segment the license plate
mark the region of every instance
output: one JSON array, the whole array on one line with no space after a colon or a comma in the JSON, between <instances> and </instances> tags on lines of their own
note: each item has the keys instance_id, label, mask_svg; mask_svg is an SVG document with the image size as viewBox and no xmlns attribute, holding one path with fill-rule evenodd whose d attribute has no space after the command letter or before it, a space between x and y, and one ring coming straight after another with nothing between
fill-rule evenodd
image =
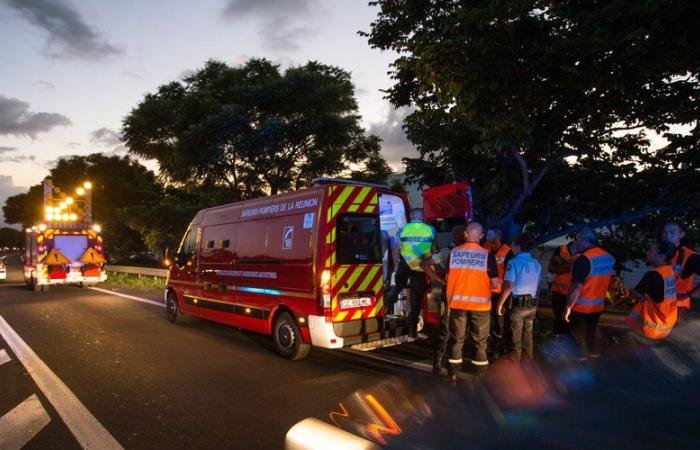
<instances>
[{"instance_id":1,"label":"license plate","mask_svg":"<svg viewBox=\"0 0 700 450\"><path fill-rule=\"evenodd\" d=\"M363 297L359 298L351 298L340 300L340 309L348 309L364 307L371 305L371 298L367 297Z\"/></svg>"}]
</instances>

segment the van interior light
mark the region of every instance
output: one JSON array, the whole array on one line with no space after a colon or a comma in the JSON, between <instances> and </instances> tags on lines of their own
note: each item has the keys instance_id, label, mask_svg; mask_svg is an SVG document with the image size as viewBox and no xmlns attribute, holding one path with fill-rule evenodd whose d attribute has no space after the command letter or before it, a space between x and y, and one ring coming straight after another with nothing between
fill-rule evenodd
<instances>
[{"instance_id":1,"label":"van interior light","mask_svg":"<svg viewBox=\"0 0 700 450\"><path fill-rule=\"evenodd\" d=\"M251 312L251 308L245 308L245 310L246 314L250 314Z\"/></svg>"}]
</instances>

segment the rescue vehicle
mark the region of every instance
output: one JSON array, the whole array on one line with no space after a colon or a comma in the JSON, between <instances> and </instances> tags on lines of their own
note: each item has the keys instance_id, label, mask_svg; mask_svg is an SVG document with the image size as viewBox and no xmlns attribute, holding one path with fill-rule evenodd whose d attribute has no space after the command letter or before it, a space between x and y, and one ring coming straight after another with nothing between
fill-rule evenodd
<instances>
[{"instance_id":1,"label":"rescue vehicle","mask_svg":"<svg viewBox=\"0 0 700 450\"><path fill-rule=\"evenodd\" d=\"M91 221L91 182L86 182L75 190L76 197L69 196L54 187L51 179L47 177L44 181L44 222L26 229L24 261L24 280L29 289L37 291L47 290L49 286L60 284L77 284L84 286L95 284L106 280L104 249L101 227Z\"/></svg>"},{"instance_id":2,"label":"rescue vehicle","mask_svg":"<svg viewBox=\"0 0 700 450\"><path fill-rule=\"evenodd\" d=\"M408 341L408 326L403 316L384 314L385 280L387 276L388 237L394 235L407 221L408 205L407 196L390 191L387 186L324 178L315 180L308 189L203 209L192 219L169 269L164 297L168 319L175 323L180 314L194 316L272 336L277 352L288 359L300 359L307 355L312 345L325 348L351 347L366 350Z\"/></svg>"}]
</instances>

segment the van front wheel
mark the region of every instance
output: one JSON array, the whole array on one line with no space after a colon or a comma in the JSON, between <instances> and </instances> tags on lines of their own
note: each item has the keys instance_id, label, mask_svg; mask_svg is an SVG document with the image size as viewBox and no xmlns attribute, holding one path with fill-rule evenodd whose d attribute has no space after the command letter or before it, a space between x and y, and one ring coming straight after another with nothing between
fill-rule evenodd
<instances>
[{"instance_id":1,"label":"van front wheel","mask_svg":"<svg viewBox=\"0 0 700 450\"><path fill-rule=\"evenodd\" d=\"M179 309L175 292L169 291L166 297L166 311L168 320L172 323L176 323L179 316Z\"/></svg>"},{"instance_id":2,"label":"van front wheel","mask_svg":"<svg viewBox=\"0 0 700 450\"><path fill-rule=\"evenodd\" d=\"M275 321L273 328L273 339L277 353L284 358L292 360L298 360L303 358L308 355L311 346L304 342L300 332L291 315L285 312L280 314Z\"/></svg>"}]
</instances>

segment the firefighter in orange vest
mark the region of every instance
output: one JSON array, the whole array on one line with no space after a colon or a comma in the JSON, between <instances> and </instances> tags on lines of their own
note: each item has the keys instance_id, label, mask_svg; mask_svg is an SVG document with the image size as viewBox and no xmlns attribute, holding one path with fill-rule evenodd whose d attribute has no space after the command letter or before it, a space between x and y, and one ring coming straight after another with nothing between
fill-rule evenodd
<instances>
[{"instance_id":1,"label":"firefighter in orange vest","mask_svg":"<svg viewBox=\"0 0 700 450\"><path fill-rule=\"evenodd\" d=\"M646 256L647 264L653 268L645 274L637 285L630 293L631 299L637 302L625 322L629 326L636 332L632 336L635 341L647 344L652 344L667 337L677 321L678 315L676 292L676 282L674 270L670 263L676 251L675 245L667 241L659 241L650 243Z\"/></svg>"},{"instance_id":2,"label":"firefighter in orange vest","mask_svg":"<svg viewBox=\"0 0 700 450\"><path fill-rule=\"evenodd\" d=\"M687 246L682 246L681 242L685 235L683 228L680 224L673 222L665 225L662 232L663 239L669 242L675 246L675 251L672 262L676 278L676 288L678 299L678 306L682 309L691 309L691 298L696 297L700 292L700 288L693 289L695 275L700 275L700 256Z\"/></svg>"},{"instance_id":3,"label":"firefighter in orange vest","mask_svg":"<svg viewBox=\"0 0 700 450\"><path fill-rule=\"evenodd\" d=\"M559 335L569 334L568 326L563 318L566 305L568 292L571 284L571 271L576 255L573 241L557 247L548 266L548 271L554 274L554 279L550 285L551 297L551 305L553 313L553 335Z\"/></svg>"},{"instance_id":4,"label":"firefighter in orange vest","mask_svg":"<svg viewBox=\"0 0 700 450\"><path fill-rule=\"evenodd\" d=\"M492 352L497 353L501 350L505 328L504 315L500 315L496 313L502 287L504 282L505 270L508 262L513 256L510 246L502 242L502 231L499 229L489 229L486 233L486 247L494 257L498 271L498 277L497 286L492 290L491 329L490 331L491 337L490 343Z\"/></svg>"},{"instance_id":5,"label":"firefighter in orange vest","mask_svg":"<svg viewBox=\"0 0 700 450\"><path fill-rule=\"evenodd\" d=\"M449 269L447 277L447 299L450 315L449 371L451 379L455 382L463 360L462 352L466 333L469 328L470 339L474 345L474 354L470 362L478 367L488 366L487 345L490 325L491 291L497 285L498 273L494 256L479 244L483 236L483 228L481 224L473 222L468 224L465 233L465 243L456 247L450 252Z\"/></svg>"},{"instance_id":6,"label":"firefighter in orange vest","mask_svg":"<svg viewBox=\"0 0 700 450\"><path fill-rule=\"evenodd\" d=\"M567 305L564 315L564 320L569 323L571 335L576 343L582 359L597 354L596 341L597 325L605 305L607 291L610 279L614 271L615 258L598 246L598 239L594 230L587 227L577 233L574 244L579 255L574 262L572 269L572 283L568 293Z\"/></svg>"}]
</instances>

